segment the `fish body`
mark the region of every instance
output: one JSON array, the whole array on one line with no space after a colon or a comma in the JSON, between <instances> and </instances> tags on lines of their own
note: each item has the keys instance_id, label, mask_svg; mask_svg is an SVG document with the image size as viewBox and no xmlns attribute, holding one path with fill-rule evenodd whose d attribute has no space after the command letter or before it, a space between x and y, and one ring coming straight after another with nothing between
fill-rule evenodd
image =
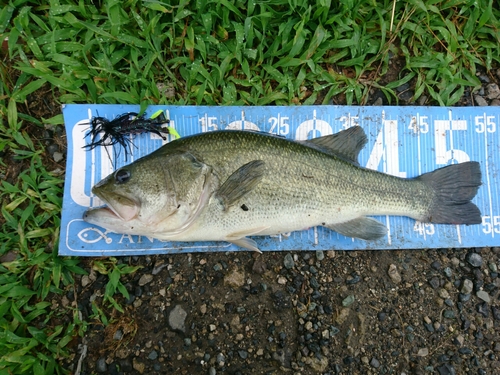
<instances>
[{"instance_id":1,"label":"fish body","mask_svg":"<svg viewBox=\"0 0 500 375\"><path fill-rule=\"evenodd\" d=\"M142 235L163 240L180 241L228 241L251 250L258 250L256 243L247 236L272 235L304 229L315 226L324 226L347 236L375 241L387 234L386 226L366 215L389 215L408 216L419 221L449 224L481 224L480 210L471 202L481 184L481 174L478 162L469 162L448 166L415 178L405 179L360 167L357 162L358 153L367 142L366 136L360 127L354 127L335 134L306 141L298 142L260 132L238 131L216 131L183 138L170 142L154 152L116 171L94 186L92 192L106 203L107 207L91 209L85 213L84 220L118 233Z\"/></svg>"}]
</instances>

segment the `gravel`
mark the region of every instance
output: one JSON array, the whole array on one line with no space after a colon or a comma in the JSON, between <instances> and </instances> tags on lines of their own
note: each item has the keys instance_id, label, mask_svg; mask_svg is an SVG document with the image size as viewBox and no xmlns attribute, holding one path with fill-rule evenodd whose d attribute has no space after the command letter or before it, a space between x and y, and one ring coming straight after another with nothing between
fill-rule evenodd
<instances>
[{"instance_id":1,"label":"gravel","mask_svg":"<svg viewBox=\"0 0 500 375\"><path fill-rule=\"evenodd\" d=\"M97 360L95 370L96 368L96 372L101 373L106 373L108 369L107 366L105 357L101 357Z\"/></svg>"},{"instance_id":2,"label":"gravel","mask_svg":"<svg viewBox=\"0 0 500 375\"><path fill-rule=\"evenodd\" d=\"M481 290L476 293L477 297L487 303L490 303L491 300L489 294L486 292L482 290Z\"/></svg>"},{"instance_id":3,"label":"gravel","mask_svg":"<svg viewBox=\"0 0 500 375\"><path fill-rule=\"evenodd\" d=\"M466 258L468 263L473 267L478 268L482 266L483 262L483 260L480 254L474 253L469 253Z\"/></svg>"},{"instance_id":4,"label":"gravel","mask_svg":"<svg viewBox=\"0 0 500 375\"><path fill-rule=\"evenodd\" d=\"M281 373L320 374L380 373L411 374L479 374L481 369L492 375L499 364L500 352L500 315L498 265L500 261L500 248L466 250L450 249L410 251L325 252L321 255L309 252L251 254L245 253L173 255L152 257L148 263L144 257L123 259L128 263L145 267L125 281L128 291L143 303L129 312L107 336L103 327L90 328L86 335L90 351L86 365L90 373L108 373L123 361L128 369L124 374L196 373L205 374L277 374ZM95 304L107 284L99 278L85 279L86 293L78 298L83 307L93 296ZM142 278L161 266L154 278ZM117 352L109 349L119 344ZM132 335L134 323L139 326Z\"/></svg>"},{"instance_id":5,"label":"gravel","mask_svg":"<svg viewBox=\"0 0 500 375\"><path fill-rule=\"evenodd\" d=\"M472 292L473 288L473 283L472 281L468 279L464 279L463 282L461 292L463 294L469 294Z\"/></svg>"},{"instance_id":6,"label":"gravel","mask_svg":"<svg viewBox=\"0 0 500 375\"><path fill-rule=\"evenodd\" d=\"M139 287L140 286L143 286L151 282L152 281L154 276L151 274L146 274L142 275L138 282ZM135 296L141 296L139 295L135 294L137 295Z\"/></svg>"},{"instance_id":7,"label":"gravel","mask_svg":"<svg viewBox=\"0 0 500 375\"><path fill-rule=\"evenodd\" d=\"M185 333L186 328L185 325L185 321L187 316L187 312L179 305L178 305L174 307L170 313L168 318L168 322L172 330L177 331L181 331L179 332Z\"/></svg>"},{"instance_id":8,"label":"gravel","mask_svg":"<svg viewBox=\"0 0 500 375\"><path fill-rule=\"evenodd\" d=\"M294 262L292 255L289 253L285 255L284 260L284 264L285 268L290 269L292 269L294 266L295 265Z\"/></svg>"},{"instance_id":9,"label":"gravel","mask_svg":"<svg viewBox=\"0 0 500 375\"><path fill-rule=\"evenodd\" d=\"M402 279L399 273L396 265L392 264L391 263L388 270L388 274L392 281L396 284L397 284L401 283Z\"/></svg>"}]
</instances>

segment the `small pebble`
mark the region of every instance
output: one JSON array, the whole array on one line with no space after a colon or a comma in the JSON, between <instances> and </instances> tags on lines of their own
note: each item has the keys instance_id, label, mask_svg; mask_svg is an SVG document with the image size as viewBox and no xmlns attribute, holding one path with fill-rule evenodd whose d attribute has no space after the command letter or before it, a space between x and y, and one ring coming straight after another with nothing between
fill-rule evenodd
<instances>
[{"instance_id":1,"label":"small pebble","mask_svg":"<svg viewBox=\"0 0 500 375\"><path fill-rule=\"evenodd\" d=\"M149 274L143 274L139 280L138 282L139 286L143 286L149 283L153 280L153 275Z\"/></svg>"},{"instance_id":2,"label":"small pebble","mask_svg":"<svg viewBox=\"0 0 500 375\"><path fill-rule=\"evenodd\" d=\"M97 360L96 365L96 371L99 373L106 373L108 369L107 368L106 359L105 357L101 357Z\"/></svg>"},{"instance_id":3,"label":"small pebble","mask_svg":"<svg viewBox=\"0 0 500 375\"><path fill-rule=\"evenodd\" d=\"M284 264L285 268L290 269L292 269L293 268L295 264L292 255L289 253L285 255L284 260Z\"/></svg>"},{"instance_id":4,"label":"small pebble","mask_svg":"<svg viewBox=\"0 0 500 375\"><path fill-rule=\"evenodd\" d=\"M494 262L490 262L488 265L488 266L491 271L492 272L496 273L498 272L498 268L496 264Z\"/></svg>"},{"instance_id":5,"label":"small pebble","mask_svg":"<svg viewBox=\"0 0 500 375\"><path fill-rule=\"evenodd\" d=\"M488 106L488 102L481 96L479 95L475 95L474 97L475 101L478 106Z\"/></svg>"},{"instance_id":6,"label":"small pebble","mask_svg":"<svg viewBox=\"0 0 500 375\"><path fill-rule=\"evenodd\" d=\"M491 307L493 318L496 320L500 320L500 308L496 307L497 306L493 306Z\"/></svg>"},{"instance_id":7,"label":"small pebble","mask_svg":"<svg viewBox=\"0 0 500 375\"><path fill-rule=\"evenodd\" d=\"M216 358L216 361L220 367L223 367L225 363L225 356L221 353L219 353Z\"/></svg>"},{"instance_id":8,"label":"small pebble","mask_svg":"<svg viewBox=\"0 0 500 375\"><path fill-rule=\"evenodd\" d=\"M156 275L161 272L161 270L168 266L168 263L161 262L157 262L154 267L152 271L152 275Z\"/></svg>"},{"instance_id":9,"label":"small pebble","mask_svg":"<svg viewBox=\"0 0 500 375\"><path fill-rule=\"evenodd\" d=\"M428 348L422 348L418 350L417 356L422 357L428 356L429 352Z\"/></svg>"},{"instance_id":10,"label":"small pebble","mask_svg":"<svg viewBox=\"0 0 500 375\"><path fill-rule=\"evenodd\" d=\"M469 348L467 347L463 347L459 349L458 352L463 355L468 355L472 354L472 350Z\"/></svg>"},{"instance_id":11,"label":"small pebble","mask_svg":"<svg viewBox=\"0 0 500 375\"><path fill-rule=\"evenodd\" d=\"M377 314L379 321L381 321L382 322L386 320L387 314L384 312L380 312Z\"/></svg>"},{"instance_id":12,"label":"small pebble","mask_svg":"<svg viewBox=\"0 0 500 375\"><path fill-rule=\"evenodd\" d=\"M224 276L224 285L227 285L234 288L239 288L246 284L246 280L245 273L244 271L239 269L240 268L233 268L229 273Z\"/></svg>"},{"instance_id":13,"label":"small pebble","mask_svg":"<svg viewBox=\"0 0 500 375\"><path fill-rule=\"evenodd\" d=\"M388 274L392 281L397 284L401 283L402 279L397 269L396 265L392 264L389 266L388 273Z\"/></svg>"},{"instance_id":14,"label":"small pebble","mask_svg":"<svg viewBox=\"0 0 500 375\"><path fill-rule=\"evenodd\" d=\"M113 337L114 340L121 340L123 336L123 331L121 329L117 329L114 334Z\"/></svg>"},{"instance_id":15,"label":"small pebble","mask_svg":"<svg viewBox=\"0 0 500 375\"><path fill-rule=\"evenodd\" d=\"M431 267L435 269L436 270L440 270L441 268L441 263L437 261L435 261L431 263Z\"/></svg>"},{"instance_id":16,"label":"small pebble","mask_svg":"<svg viewBox=\"0 0 500 375\"><path fill-rule=\"evenodd\" d=\"M431 286L434 289L436 289L440 286L440 282L438 278L437 277L433 277L428 281Z\"/></svg>"},{"instance_id":17,"label":"small pebble","mask_svg":"<svg viewBox=\"0 0 500 375\"><path fill-rule=\"evenodd\" d=\"M279 283L277 284L284 285L285 285L287 281L287 279L285 277L281 276L279 276L277 282Z\"/></svg>"},{"instance_id":18,"label":"small pebble","mask_svg":"<svg viewBox=\"0 0 500 375\"><path fill-rule=\"evenodd\" d=\"M257 257L252 267L252 271L257 274L264 274L267 269L267 265L262 257Z\"/></svg>"},{"instance_id":19,"label":"small pebble","mask_svg":"<svg viewBox=\"0 0 500 375\"><path fill-rule=\"evenodd\" d=\"M157 359L158 358L158 354L155 349L154 351L153 349L153 352L152 350L148 356L148 359L153 360Z\"/></svg>"},{"instance_id":20,"label":"small pebble","mask_svg":"<svg viewBox=\"0 0 500 375\"><path fill-rule=\"evenodd\" d=\"M56 144L50 144L46 149L48 153L52 156L54 155L54 153L59 151L59 146Z\"/></svg>"},{"instance_id":21,"label":"small pebble","mask_svg":"<svg viewBox=\"0 0 500 375\"><path fill-rule=\"evenodd\" d=\"M470 300L471 294L466 294L460 293L459 296L459 301L462 302L466 302Z\"/></svg>"},{"instance_id":22,"label":"small pebble","mask_svg":"<svg viewBox=\"0 0 500 375\"><path fill-rule=\"evenodd\" d=\"M445 267L443 271L446 277L451 278L452 274L452 271L450 267Z\"/></svg>"},{"instance_id":23,"label":"small pebble","mask_svg":"<svg viewBox=\"0 0 500 375\"><path fill-rule=\"evenodd\" d=\"M353 295L349 295L349 296L345 298L342 302L342 304L345 308L346 307L350 305L355 301L355 297Z\"/></svg>"},{"instance_id":24,"label":"small pebble","mask_svg":"<svg viewBox=\"0 0 500 375\"><path fill-rule=\"evenodd\" d=\"M54 161L57 163L61 162L64 158L64 154L60 152L56 151L57 152L54 152L52 156Z\"/></svg>"},{"instance_id":25,"label":"small pebble","mask_svg":"<svg viewBox=\"0 0 500 375\"><path fill-rule=\"evenodd\" d=\"M143 363L138 361L134 358L132 365L134 368L134 370L138 370L136 371L140 373L138 374L144 374L144 370L146 369L146 365Z\"/></svg>"},{"instance_id":26,"label":"small pebble","mask_svg":"<svg viewBox=\"0 0 500 375\"><path fill-rule=\"evenodd\" d=\"M463 294L469 294L472 292L473 288L473 283L472 281L468 279L464 279L462 285L462 287L460 291Z\"/></svg>"},{"instance_id":27,"label":"small pebble","mask_svg":"<svg viewBox=\"0 0 500 375\"><path fill-rule=\"evenodd\" d=\"M438 295L443 299L449 299L450 297L450 296L447 290L442 288L438 290Z\"/></svg>"},{"instance_id":28,"label":"small pebble","mask_svg":"<svg viewBox=\"0 0 500 375\"><path fill-rule=\"evenodd\" d=\"M448 319L454 319L455 317L455 312L452 310L445 310L443 314L444 317Z\"/></svg>"},{"instance_id":29,"label":"small pebble","mask_svg":"<svg viewBox=\"0 0 500 375\"><path fill-rule=\"evenodd\" d=\"M488 316L489 318L489 311L488 304L485 302L484 302L477 304L476 307L477 312L487 318Z\"/></svg>"},{"instance_id":30,"label":"small pebble","mask_svg":"<svg viewBox=\"0 0 500 375\"><path fill-rule=\"evenodd\" d=\"M444 364L438 367L437 368L439 375L456 375L456 371L455 371L454 367L449 364Z\"/></svg>"},{"instance_id":31,"label":"small pebble","mask_svg":"<svg viewBox=\"0 0 500 375\"><path fill-rule=\"evenodd\" d=\"M488 84L486 89L488 93L487 96L488 99L496 99L500 98L500 90L497 84L495 83L491 83L489 84Z\"/></svg>"},{"instance_id":32,"label":"small pebble","mask_svg":"<svg viewBox=\"0 0 500 375\"><path fill-rule=\"evenodd\" d=\"M379 368L380 367L380 363L378 359L374 358L372 358L370 362L370 365L375 368Z\"/></svg>"},{"instance_id":33,"label":"small pebble","mask_svg":"<svg viewBox=\"0 0 500 375\"><path fill-rule=\"evenodd\" d=\"M476 296L482 300L487 303L490 303L490 297L488 293L482 290L481 290L476 293Z\"/></svg>"},{"instance_id":34,"label":"small pebble","mask_svg":"<svg viewBox=\"0 0 500 375\"><path fill-rule=\"evenodd\" d=\"M88 285L92 282L90 278L88 277L90 276L85 275L83 277L82 275L81 283L82 287L86 287Z\"/></svg>"},{"instance_id":35,"label":"small pebble","mask_svg":"<svg viewBox=\"0 0 500 375\"><path fill-rule=\"evenodd\" d=\"M473 267L478 268L482 266L483 262L482 256L477 253L472 253L474 252L467 254L466 259L469 264Z\"/></svg>"},{"instance_id":36,"label":"small pebble","mask_svg":"<svg viewBox=\"0 0 500 375\"><path fill-rule=\"evenodd\" d=\"M172 310L169 315L168 320L168 322L173 331L180 331L184 333L185 333L186 328L185 327L185 320L187 316L187 312L180 305L176 305Z\"/></svg>"},{"instance_id":37,"label":"small pebble","mask_svg":"<svg viewBox=\"0 0 500 375\"><path fill-rule=\"evenodd\" d=\"M346 279L346 284L349 285L353 285L358 283L361 279L359 275L358 274L354 274L350 276Z\"/></svg>"}]
</instances>

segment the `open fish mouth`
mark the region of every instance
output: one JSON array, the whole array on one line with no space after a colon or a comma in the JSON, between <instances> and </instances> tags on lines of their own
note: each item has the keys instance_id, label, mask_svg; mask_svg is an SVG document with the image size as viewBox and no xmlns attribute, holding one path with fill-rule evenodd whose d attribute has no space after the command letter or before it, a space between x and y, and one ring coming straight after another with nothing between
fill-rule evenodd
<instances>
[{"instance_id":1,"label":"open fish mouth","mask_svg":"<svg viewBox=\"0 0 500 375\"><path fill-rule=\"evenodd\" d=\"M140 205L135 199L119 194L112 196L101 191L97 196L104 202L104 206L100 207L112 212L116 217L126 222L136 218L139 213Z\"/></svg>"},{"instance_id":2,"label":"open fish mouth","mask_svg":"<svg viewBox=\"0 0 500 375\"><path fill-rule=\"evenodd\" d=\"M89 209L83 214L83 220L86 221L91 221L93 216L98 212L101 217L106 218L110 218L114 220L119 219L119 220L123 220L119 215L108 206L104 204L104 206L97 207Z\"/></svg>"}]
</instances>

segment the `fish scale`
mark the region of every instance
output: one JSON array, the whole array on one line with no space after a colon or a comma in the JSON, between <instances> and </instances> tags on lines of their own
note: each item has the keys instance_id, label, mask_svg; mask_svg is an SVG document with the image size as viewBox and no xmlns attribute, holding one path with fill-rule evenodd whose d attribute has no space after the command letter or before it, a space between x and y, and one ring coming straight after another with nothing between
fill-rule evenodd
<instances>
[{"instance_id":1,"label":"fish scale","mask_svg":"<svg viewBox=\"0 0 500 375\"><path fill-rule=\"evenodd\" d=\"M317 225L322 222L331 223L340 220L331 214L339 209L344 212L378 215L383 214L412 213L430 204L430 198L425 201L413 199L416 193L423 190L423 184L414 181L402 179L377 172L357 167L338 158L287 140L258 133L245 132L236 135L224 133L219 137L212 137L203 145L188 146L187 149L194 149L204 156L204 161L210 165L223 165L219 170L222 181L241 165L253 160L265 160L267 175L262 182L244 201L247 206L261 208L252 211L256 222L265 219L273 219L288 214L295 215L294 220L300 228ZM221 217L222 221L247 221L252 218L252 214L236 209L229 212L238 218ZM311 223L305 218L308 211L322 217L320 222ZM239 152L239 160L230 160L223 153L231 154ZM282 198L276 201L278 194ZM280 153L283 148L287 151Z\"/></svg>"}]
</instances>

